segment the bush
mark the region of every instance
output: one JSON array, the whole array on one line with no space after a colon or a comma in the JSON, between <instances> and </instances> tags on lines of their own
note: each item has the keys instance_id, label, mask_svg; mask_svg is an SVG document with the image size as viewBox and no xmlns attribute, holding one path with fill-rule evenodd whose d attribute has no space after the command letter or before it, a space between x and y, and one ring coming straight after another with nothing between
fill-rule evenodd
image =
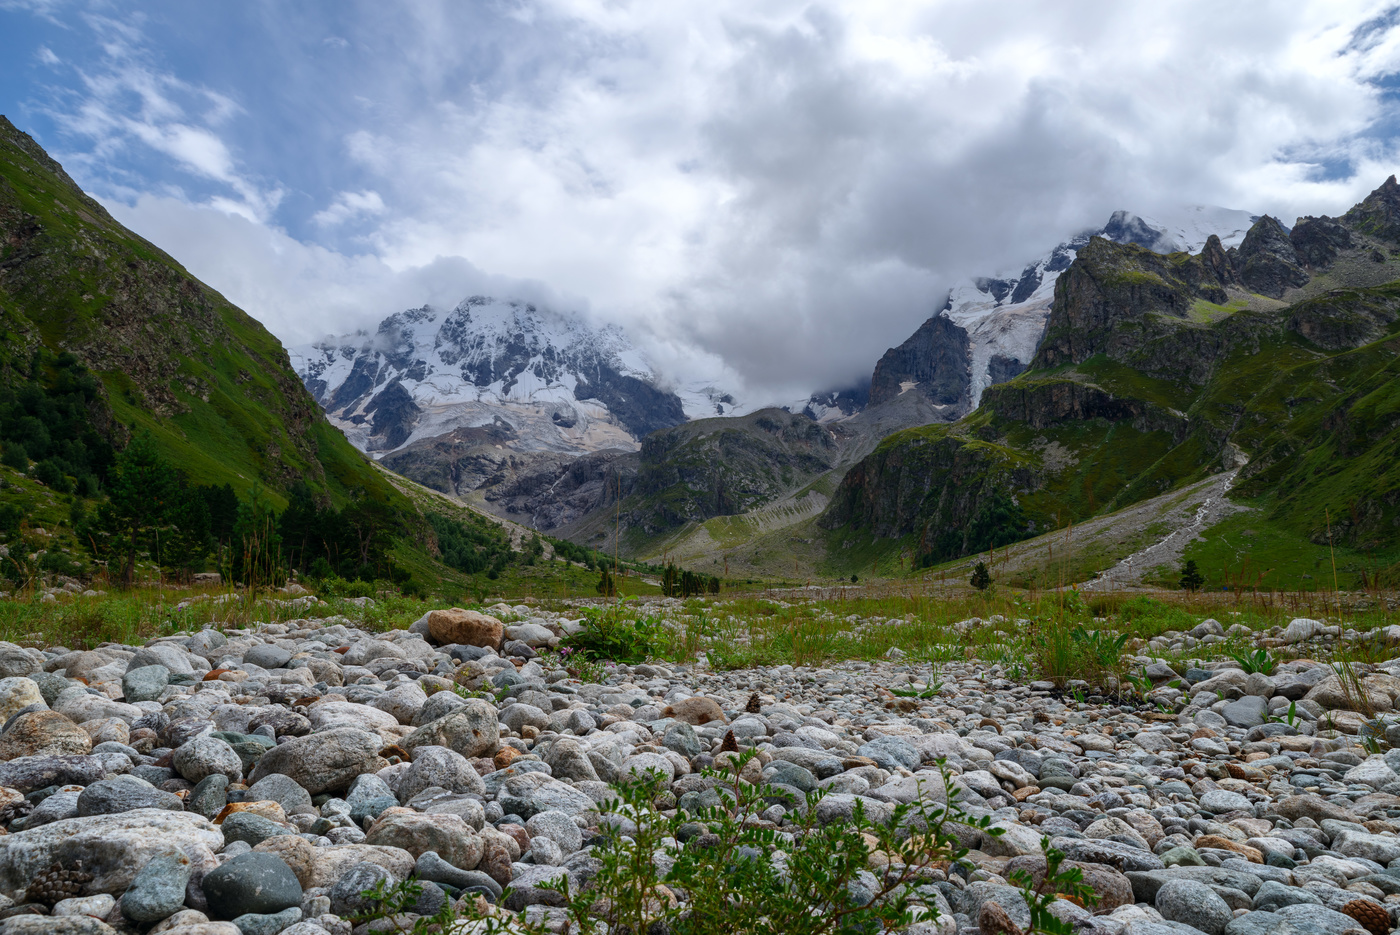
<instances>
[{"instance_id":1,"label":"bush","mask_svg":"<svg viewBox=\"0 0 1400 935\"><path fill-rule=\"evenodd\" d=\"M826 790L815 791L799 801L776 787L749 784L737 777L757 754L749 751L721 771L706 771L726 805L665 813L671 796L661 775L615 786L615 796L600 808L619 819L604 823L603 840L593 846L590 882L570 893L561 871L554 887L572 933L655 933L694 935L722 932L744 935L831 935L899 930L934 912L936 886L926 882L929 869L957 862L964 874L972 869L959 838L1001 834L986 817L973 819L959 807L947 773L942 778L949 807L923 802L895 806L888 818L872 818L858 803L850 819L823 823L817 818ZM544 933L545 928L481 903L467 904L466 918L484 921L482 932ZM419 884L410 882L372 892L379 905L369 918L387 918L413 904ZM758 819L777 801L791 808L783 833ZM437 917L420 921L447 931L456 914L449 906ZM1054 885L1074 886L1078 878L1056 873Z\"/></svg>"},{"instance_id":2,"label":"bush","mask_svg":"<svg viewBox=\"0 0 1400 935\"><path fill-rule=\"evenodd\" d=\"M25 446L17 442L7 442L4 446L3 456L0 456L0 463L23 473L27 471L29 466L29 459Z\"/></svg>"},{"instance_id":3,"label":"bush","mask_svg":"<svg viewBox=\"0 0 1400 935\"><path fill-rule=\"evenodd\" d=\"M76 578L85 576L87 572L87 567L74 559L70 554L60 551L48 551L40 558L39 567L41 571Z\"/></svg>"},{"instance_id":4,"label":"bush","mask_svg":"<svg viewBox=\"0 0 1400 935\"><path fill-rule=\"evenodd\" d=\"M586 617L582 630L565 638L561 645L590 659L609 660L629 665L643 662L658 651L666 634L665 628L659 618L651 617L632 618L625 615L625 607L616 607L605 610L585 609Z\"/></svg>"},{"instance_id":5,"label":"bush","mask_svg":"<svg viewBox=\"0 0 1400 935\"><path fill-rule=\"evenodd\" d=\"M33 469L32 476L37 480L56 492L63 493L69 493L72 489L71 484L58 463L53 459L47 459L37 463Z\"/></svg>"}]
</instances>

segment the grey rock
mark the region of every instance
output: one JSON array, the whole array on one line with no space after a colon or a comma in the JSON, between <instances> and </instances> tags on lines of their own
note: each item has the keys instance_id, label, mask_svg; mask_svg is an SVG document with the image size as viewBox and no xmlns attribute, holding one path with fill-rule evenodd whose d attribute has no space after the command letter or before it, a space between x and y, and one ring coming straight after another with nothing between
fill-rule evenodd
<instances>
[{"instance_id":1,"label":"grey rock","mask_svg":"<svg viewBox=\"0 0 1400 935\"><path fill-rule=\"evenodd\" d=\"M271 837L296 834L293 831L263 816L248 812L236 812L226 817L221 826L225 842L243 841L254 847Z\"/></svg>"},{"instance_id":2,"label":"grey rock","mask_svg":"<svg viewBox=\"0 0 1400 935\"><path fill-rule=\"evenodd\" d=\"M285 775L273 773L264 776L250 787L247 794L247 801L276 801L281 805L285 813L289 815L306 812L312 808L311 795L293 779Z\"/></svg>"},{"instance_id":3,"label":"grey rock","mask_svg":"<svg viewBox=\"0 0 1400 935\"><path fill-rule=\"evenodd\" d=\"M207 776L197 784L186 800L186 810L203 816L212 820L228 804L227 793L230 779L220 772Z\"/></svg>"},{"instance_id":4,"label":"grey rock","mask_svg":"<svg viewBox=\"0 0 1400 935\"><path fill-rule=\"evenodd\" d=\"M136 874L131 885L121 897L121 911L126 918L138 923L151 924L171 916L183 906L192 870L191 860L183 854L161 854L150 859Z\"/></svg>"},{"instance_id":5,"label":"grey rock","mask_svg":"<svg viewBox=\"0 0 1400 935\"><path fill-rule=\"evenodd\" d=\"M252 647L245 653L243 659L245 663L249 663L269 670L282 668L291 660L292 654L286 650L271 644L260 644Z\"/></svg>"},{"instance_id":6,"label":"grey rock","mask_svg":"<svg viewBox=\"0 0 1400 935\"><path fill-rule=\"evenodd\" d=\"M1294 886L1288 886L1272 880L1266 880L1254 896L1253 907L1255 911L1275 911L1286 906L1303 903L1320 904L1320 899L1305 889Z\"/></svg>"},{"instance_id":7,"label":"grey rock","mask_svg":"<svg viewBox=\"0 0 1400 935\"><path fill-rule=\"evenodd\" d=\"M1164 869L1165 865L1159 857L1132 845L1109 840L1080 838L1054 837L1051 841L1051 846L1065 853L1069 859L1088 863L1099 863L1125 871L1151 872Z\"/></svg>"},{"instance_id":8,"label":"grey rock","mask_svg":"<svg viewBox=\"0 0 1400 935\"><path fill-rule=\"evenodd\" d=\"M189 782L196 783L215 773L224 775L231 781L239 781L243 775L243 764L237 752L226 741L210 736L195 738L177 748L173 753L172 764L178 773Z\"/></svg>"},{"instance_id":9,"label":"grey rock","mask_svg":"<svg viewBox=\"0 0 1400 935\"><path fill-rule=\"evenodd\" d=\"M153 665L162 665L173 674L195 674L192 658L183 648L167 643L158 643L138 649L127 663L127 671Z\"/></svg>"},{"instance_id":10,"label":"grey rock","mask_svg":"<svg viewBox=\"0 0 1400 935\"><path fill-rule=\"evenodd\" d=\"M499 721L513 733L519 734L522 729L526 726L542 729L548 725L549 717L543 710L532 705L516 703L508 706L500 712Z\"/></svg>"},{"instance_id":11,"label":"grey rock","mask_svg":"<svg viewBox=\"0 0 1400 935\"><path fill-rule=\"evenodd\" d=\"M184 811L184 802L179 796L156 788L149 783L131 775L122 775L112 779L99 781L85 788L77 799L78 816L88 816L120 813L142 808L149 808Z\"/></svg>"},{"instance_id":12,"label":"grey rock","mask_svg":"<svg viewBox=\"0 0 1400 935\"><path fill-rule=\"evenodd\" d=\"M1180 866L1150 871L1130 871L1124 872L1133 888L1135 901L1154 904L1158 890L1165 884L1174 880L1189 880L1203 883L1211 887L1226 887L1242 891L1252 897L1264 883L1259 877L1215 867L1194 867Z\"/></svg>"},{"instance_id":13,"label":"grey rock","mask_svg":"<svg viewBox=\"0 0 1400 935\"><path fill-rule=\"evenodd\" d=\"M7 786L25 793L52 785L73 785L86 786L101 779L129 772L132 766L131 760L123 754L94 754L90 755L64 755L19 757L0 764L0 786Z\"/></svg>"},{"instance_id":14,"label":"grey rock","mask_svg":"<svg viewBox=\"0 0 1400 935\"><path fill-rule=\"evenodd\" d=\"M288 908L301 906L302 888L291 868L284 860L270 853L250 852L236 856L206 873L201 880L201 888L208 902L210 917L217 919L231 920L249 913L274 914Z\"/></svg>"},{"instance_id":15,"label":"grey rock","mask_svg":"<svg viewBox=\"0 0 1400 935\"><path fill-rule=\"evenodd\" d=\"M1235 727L1252 728L1263 724L1267 721L1268 713L1267 699L1254 694L1250 694L1226 705L1220 712L1228 724Z\"/></svg>"},{"instance_id":16,"label":"grey rock","mask_svg":"<svg viewBox=\"0 0 1400 935\"><path fill-rule=\"evenodd\" d=\"M122 677L124 699L129 703L157 700L170 682L170 671L162 665L152 665L128 670Z\"/></svg>"},{"instance_id":17,"label":"grey rock","mask_svg":"<svg viewBox=\"0 0 1400 935\"><path fill-rule=\"evenodd\" d=\"M1242 794L1219 789L1214 789L1206 792L1199 797L1200 804L1203 809L1218 814L1238 810L1253 810L1253 804Z\"/></svg>"},{"instance_id":18,"label":"grey rock","mask_svg":"<svg viewBox=\"0 0 1400 935\"><path fill-rule=\"evenodd\" d=\"M342 917L358 915L372 909L375 904L373 900L363 894L379 886L386 886L393 883L391 875L385 869L374 863L363 862L354 865L337 880L330 890L331 912Z\"/></svg>"},{"instance_id":19,"label":"grey rock","mask_svg":"<svg viewBox=\"0 0 1400 935\"><path fill-rule=\"evenodd\" d=\"M292 907L275 914L261 914L249 913L236 918L232 921L242 935L276 935L287 930L301 921L303 913L301 907Z\"/></svg>"},{"instance_id":20,"label":"grey rock","mask_svg":"<svg viewBox=\"0 0 1400 935\"><path fill-rule=\"evenodd\" d=\"M465 757L448 748L439 746L421 746L412 751L412 764L400 774L396 791L400 802L407 802L425 789L436 786L453 793L465 793L484 794L485 786L481 778Z\"/></svg>"},{"instance_id":21,"label":"grey rock","mask_svg":"<svg viewBox=\"0 0 1400 935\"><path fill-rule=\"evenodd\" d=\"M249 777L254 783L273 773L287 775L312 795L345 788L356 776L377 771L386 763L377 755L383 744L379 735L351 727L343 727L312 734L280 744L263 755Z\"/></svg>"},{"instance_id":22,"label":"grey rock","mask_svg":"<svg viewBox=\"0 0 1400 935\"><path fill-rule=\"evenodd\" d=\"M582 846L582 832L571 816L561 811L546 810L537 813L529 818L526 823L526 829L532 839L543 836L554 841L562 848L565 855L578 851Z\"/></svg>"},{"instance_id":23,"label":"grey rock","mask_svg":"<svg viewBox=\"0 0 1400 935\"><path fill-rule=\"evenodd\" d=\"M1220 935L1233 917L1232 911L1222 898L1206 884L1191 880L1181 879L1167 882L1158 889L1155 900L1155 907L1165 920L1183 923L1209 935Z\"/></svg>"},{"instance_id":24,"label":"grey rock","mask_svg":"<svg viewBox=\"0 0 1400 935\"><path fill-rule=\"evenodd\" d=\"M702 745L692 726L684 722L676 722L667 728L663 736L662 742L665 747L687 758L692 758L702 752Z\"/></svg>"},{"instance_id":25,"label":"grey rock","mask_svg":"<svg viewBox=\"0 0 1400 935\"><path fill-rule=\"evenodd\" d=\"M486 701L471 698L441 718L424 724L401 741L400 746L409 751L419 746L445 746L468 758L492 755L499 749L499 724L496 709ZM430 703L443 692L439 692L427 701ZM425 702L424 711L429 706Z\"/></svg>"},{"instance_id":26,"label":"grey rock","mask_svg":"<svg viewBox=\"0 0 1400 935\"><path fill-rule=\"evenodd\" d=\"M590 757L579 742L570 738L565 737L553 742L545 756L544 760L551 768L556 777L573 781L599 781L600 777Z\"/></svg>"}]
</instances>

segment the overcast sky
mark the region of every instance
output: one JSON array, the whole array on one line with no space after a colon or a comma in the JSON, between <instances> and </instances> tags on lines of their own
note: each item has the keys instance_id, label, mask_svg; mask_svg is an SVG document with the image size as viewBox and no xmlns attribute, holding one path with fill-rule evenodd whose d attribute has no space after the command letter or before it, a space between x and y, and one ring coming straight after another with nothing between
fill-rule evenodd
<instances>
[{"instance_id":1,"label":"overcast sky","mask_svg":"<svg viewBox=\"0 0 1400 935\"><path fill-rule=\"evenodd\" d=\"M718 375L753 397L782 399L867 376L879 355L936 310L954 279L1014 270L1076 231L1102 224L1113 210L1209 203L1279 216L1340 213L1396 169L1400 13L1389 4L1361 2L916 2L912 0L650 0L329 0L291 4L272 0L0 0L0 111L33 135L126 224L157 243L292 344L375 324L387 313L427 302L449 305L474 292L520 296L625 325L665 371L682 378Z\"/></svg>"}]
</instances>

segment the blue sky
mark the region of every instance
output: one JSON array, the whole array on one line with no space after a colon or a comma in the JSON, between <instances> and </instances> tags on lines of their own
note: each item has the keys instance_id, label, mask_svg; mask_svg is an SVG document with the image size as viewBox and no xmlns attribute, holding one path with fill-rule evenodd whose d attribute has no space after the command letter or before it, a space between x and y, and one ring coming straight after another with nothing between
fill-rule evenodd
<instances>
[{"instance_id":1,"label":"blue sky","mask_svg":"<svg viewBox=\"0 0 1400 935\"><path fill-rule=\"evenodd\" d=\"M1144 213L1201 202L1293 217L1343 211L1397 168L1400 17L1386 2L1107 3L731 0L509 0L477 2L123 2L119 0L0 0L0 111L35 137L116 214L292 343L372 325L387 313L427 301L446 305L474 292L517 295L624 324L664 370L682 378L713 377L777 399L866 375L880 352L908 336L956 278L1009 271L1120 207Z\"/></svg>"}]
</instances>

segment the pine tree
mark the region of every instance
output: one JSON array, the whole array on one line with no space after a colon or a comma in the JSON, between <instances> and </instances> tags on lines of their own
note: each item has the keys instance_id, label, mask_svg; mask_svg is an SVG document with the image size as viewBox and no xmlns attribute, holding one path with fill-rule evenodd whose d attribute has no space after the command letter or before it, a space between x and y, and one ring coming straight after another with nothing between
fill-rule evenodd
<instances>
[{"instance_id":1,"label":"pine tree","mask_svg":"<svg viewBox=\"0 0 1400 935\"><path fill-rule=\"evenodd\" d=\"M133 583L137 554L141 551L158 551L156 545L160 531L171 523L172 515L178 504L180 491L177 472L162 458L150 433L143 432L132 439L116 460L109 473L109 499L99 513L99 526L106 535L103 549L119 561L118 584L127 588Z\"/></svg>"},{"instance_id":2,"label":"pine tree","mask_svg":"<svg viewBox=\"0 0 1400 935\"><path fill-rule=\"evenodd\" d=\"M1184 590L1191 592L1199 590L1204 584L1204 577L1200 572L1194 560L1186 560L1183 565L1181 570L1180 587Z\"/></svg>"},{"instance_id":3,"label":"pine tree","mask_svg":"<svg viewBox=\"0 0 1400 935\"><path fill-rule=\"evenodd\" d=\"M600 595L604 597L615 597L617 593L614 579L607 565L603 563L599 563L601 572L599 581L597 585L597 590Z\"/></svg>"},{"instance_id":4,"label":"pine tree","mask_svg":"<svg viewBox=\"0 0 1400 935\"><path fill-rule=\"evenodd\" d=\"M992 585L992 579L985 563L979 561L974 568L970 580L970 584L979 591L985 591Z\"/></svg>"}]
</instances>

